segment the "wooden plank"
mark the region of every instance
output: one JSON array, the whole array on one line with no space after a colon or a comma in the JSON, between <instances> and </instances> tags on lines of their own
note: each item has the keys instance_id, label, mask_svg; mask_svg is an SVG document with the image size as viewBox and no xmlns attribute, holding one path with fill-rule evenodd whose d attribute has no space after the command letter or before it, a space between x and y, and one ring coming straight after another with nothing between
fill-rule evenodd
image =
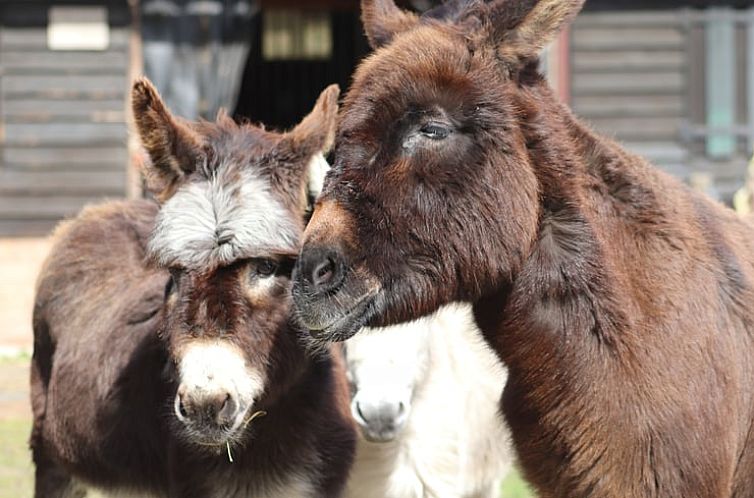
<instances>
[{"instance_id":1,"label":"wooden plank","mask_svg":"<svg viewBox=\"0 0 754 498\"><path fill-rule=\"evenodd\" d=\"M17 220L0 218L0 237L30 237L43 236L50 233L60 221L56 216L54 219L44 220Z\"/></svg>"},{"instance_id":2,"label":"wooden plank","mask_svg":"<svg viewBox=\"0 0 754 498\"><path fill-rule=\"evenodd\" d=\"M68 216L72 216L79 212L86 205L106 200L105 196L39 196L31 197L2 195L0 199L0 219L28 220L49 219L58 219Z\"/></svg>"},{"instance_id":3,"label":"wooden plank","mask_svg":"<svg viewBox=\"0 0 754 498\"><path fill-rule=\"evenodd\" d=\"M680 120L672 118L657 118L649 119L627 118L599 118L597 119L590 119L589 122L596 130L607 134L616 136L622 140L645 141L674 141L679 138Z\"/></svg>"},{"instance_id":4,"label":"wooden plank","mask_svg":"<svg viewBox=\"0 0 754 498\"><path fill-rule=\"evenodd\" d=\"M2 150L2 164L9 168L42 170L55 169L90 169L109 168L123 169L128 159L126 146L100 147L89 145L81 148L71 147L23 147L5 146Z\"/></svg>"},{"instance_id":5,"label":"wooden plank","mask_svg":"<svg viewBox=\"0 0 754 498\"><path fill-rule=\"evenodd\" d=\"M658 95L619 95L607 97L588 94L574 97L572 101L572 107L579 115L590 118L597 117L683 117L685 107L683 98L680 94Z\"/></svg>"},{"instance_id":6,"label":"wooden plank","mask_svg":"<svg viewBox=\"0 0 754 498\"><path fill-rule=\"evenodd\" d=\"M47 32L46 28L9 28L5 27L0 34L0 44L6 50L31 49L47 49ZM126 50L128 46L128 30L124 28L110 28L110 43L107 51L116 50ZM93 51L96 53L102 53L106 51Z\"/></svg>"},{"instance_id":7,"label":"wooden plank","mask_svg":"<svg viewBox=\"0 0 754 498\"><path fill-rule=\"evenodd\" d=\"M127 80L125 74L121 75L102 75L80 76L76 75L60 76L28 76L8 75L3 77L3 95L10 96L17 94L26 95L32 93L42 93L72 90L81 93L99 93L103 91L109 92L115 89L124 95L127 87Z\"/></svg>"},{"instance_id":8,"label":"wooden plank","mask_svg":"<svg viewBox=\"0 0 754 498\"><path fill-rule=\"evenodd\" d=\"M92 122L108 122L113 123L126 121L125 105L122 99L114 100L91 100L77 101L42 99L24 99L22 100L9 100L4 103L0 118L7 122L77 122L87 121Z\"/></svg>"},{"instance_id":9,"label":"wooden plank","mask_svg":"<svg viewBox=\"0 0 754 498\"><path fill-rule=\"evenodd\" d=\"M71 108L64 111L54 113L44 110L15 113L5 112L2 118L6 123L22 124L25 123L124 123L126 120L126 115L124 110L99 111L88 111L84 109Z\"/></svg>"},{"instance_id":10,"label":"wooden plank","mask_svg":"<svg viewBox=\"0 0 754 498\"><path fill-rule=\"evenodd\" d=\"M673 164L656 164L656 166L663 171L682 180L687 181L691 173L691 169L689 168L687 164L679 164L675 163Z\"/></svg>"},{"instance_id":11,"label":"wooden plank","mask_svg":"<svg viewBox=\"0 0 754 498\"><path fill-rule=\"evenodd\" d=\"M74 112L77 114L81 111L88 113L100 111L106 111L121 110L125 109L125 103L123 98L117 99L74 101L55 99L35 99L13 100L5 101L3 111L9 114L19 114L29 112L37 112L41 110L45 110L52 114L63 114Z\"/></svg>"},{"instance_id":12,"label":"wooden plank","mask_svg":"<svg viewBox=\"0 0 754 498\"><path fill-rule=\"evenodd\" d=\"M705 123L706 117L705 86L705 62L704 58L705 48L705 28L701 25L693 25L689 27L687 35L687 44L688 64L686 72L687 81L686 98L686 117L689 126ZM694 154L703 154L703 150L700 147Z\"/></svg>"},{"instance_id":13,"label":"wooden plank","mask_svg":"<svg viewBox=\"0 0 754 498\"><path fill-rule=\"evenodd\" d=\"M73 102L81 102L91 100L111 100L119 98L124 98L126 92L125 87L104 88L95 90L83 90L75 88L58 88L46 90L29 91L21 90L10 94L1 91L4 89L0 86L0 99L9 100L48 99L67 100Z\"/></svg>"},{"instance_id":14,"label":"wooden plank","mask_svg":"<svg viewBox=\"0 0 754 498\"><path fill-rule=\"evenodd\" d=\"M41 194L53 195L58 194L89 195L103 195L124 196L127 177L125 169L118 171L91 171L87 172L73 171L65 171L49 172L0 170L0 195L26 195L33 196Z\"/></svg>"},{"instance_id":15,"label":"wooden plank","mask_svg":"<svg viewBox=\"0 0 754 498\"><path fill-rule=\"evenodd\" d=\"M594 74L582 73L574 74L573 83L573 89L574 95L609 95L680 94L685 87L683 74L676 72L654 72L649 74L623 73Z\"/></svg>"},{"instance_id":16,"label":"wooden plank","mask_svg":"<svg viewBox=\"0 0 754 498\"><path fill-rule=\"evenodd\" d=\"M26 124L6 123L5 128L5 145L23 145L27 146L48 145L77 145L86 146L98 144L119 145L125 145L128 135L126 125L121 123L101 123L97 124L83 123L61 124L57 123L49 124Z\"/></svg>"},{"instance_id":17,"label":"wooden plank","mask_svg":"<svg viewBox=\"0 0 754 498\"><path fill-rule=\"evenodd\" d=\"M574 30L572 38L573 47L577 50L586 50L590 51L599 50L637 50L641 49L654 50L681 50L684 46L684 35L679 29L645 28L635 28L617 27L615 28L587 28Z\"/></svg>"},{"instance_id":18,"label":"wooden plank","mask_svg":"<svg viewBox=\"0 0 754 498\"><path fill-rule=\"evenodd\" d=\"M639 155L648 159L652 162L658 164L679 164L687 162L689 154L687 149L678 142L670 141L665 142L657 141L646 141L642 142L623 142L623 145L629 150Z\"/></svg>"},{"instance_id":19,"label":"wooden plank","mask_svg":"<svg viewBox=\"0 0 754 498\"><path fill-rule=\"evenodd\" d=\"M725 127L732 127L735 123L735 60L736 48L733 23L731 19L726 18L730 8L713 8L708 11L710 15L710 20L706 30L706 61L707 65L705 73L706 81L707 124L708 128ZM710 133L707 139L706 153L710 158L721 159L728 158L734 153L736 145L735 137L726 133Z\"/></svg>"},{"instance_id":20,"label":"wooden plank","mask_svg":"<svg viewBox=\"0 0 754 498\"><path fill-rule=\"evenodd\" d=\"M612 27L623 28L628 26L641 28L650 27L677 27L684 21L677 10L666 10L664 11L630 11L608 12L589 12L583 13L576 18L574 24L577 29L591 27Z\"/></svg>"},{"instance_id":21,"label":"wooden plank","mask_svg":"<svg viewBox=\"0 0 754 498\"><path fill-rule=\"evenodd\" d=\"M4 50L1 57L5 74L33 74L37 72L44 72L45 74L98 73L125 74L128 66L128 52L67 52L39 51L12 51Z\"/></svg>"},{"instance_id":22,"label":"wooden plank","mask_svg":"<svg viewBox=\"0 0 754 498\"><path fill-rule=\"evenodd\" d=\"M578 72L603 72L650 71L657 70L664 71L675 70L679 71L684 69L686 64L685 54L681 51L661 51L641 50L627 51L616 52L599 52L577 51L573 54L573 71Z\"/></svg>"}]
</instances>

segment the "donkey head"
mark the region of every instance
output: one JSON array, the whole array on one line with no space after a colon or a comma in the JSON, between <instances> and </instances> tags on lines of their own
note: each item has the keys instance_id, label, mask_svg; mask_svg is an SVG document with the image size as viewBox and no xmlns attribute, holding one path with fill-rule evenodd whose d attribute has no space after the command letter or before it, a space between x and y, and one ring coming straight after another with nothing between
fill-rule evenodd
<instances>
[{"instance_id":1,"label":"donkey head","mask_svg":"<svg viewBox=\"0 0 754 498\"><path fill-rule=\"evenodd\" d=\"M264 400L274 395L275 379L287 363L281 356L296 350L296 336L288 331L290 273L303 230L306 201L306 182L309 163L330 147L334 134L338 89L333 86L324 91L311 114L289 133L279 135L251 125L238 125L222 112L215 122L185 123L171 115L148 80L139 80L132 89L132 102L136 128L150 159L143 172L150 190L162 204L147 248L153 262L171 271L166 290L162 334L173 361L177 391L174 402L175 415L188 441L207 446L218 446L241 439L251 414L264 407Z\"/></svg>"},{"instance_id":2,"label":"donkey head","mask_svg":"<svg viewBox=\"0 0 754 498\"><path fill-rule=\"evenodd\" d=\"M319 339L345 340L365 325L386 325L428 314L446 302L473 300L511 280L535 240L539 208L539 185L529 148L537 146L530 137L546 131L529 129L528 117L542 109L532 104L532 95L550 94L537 68L538 53L579 10L584 0L459 0L448 2L420 18L397 9L391 0L362 0L363 20L375 53L360 66L345 101L335 145L335 161L304 237L304 247L296 268L293 292L301 322Z\"/></svg>"}]
</instances>

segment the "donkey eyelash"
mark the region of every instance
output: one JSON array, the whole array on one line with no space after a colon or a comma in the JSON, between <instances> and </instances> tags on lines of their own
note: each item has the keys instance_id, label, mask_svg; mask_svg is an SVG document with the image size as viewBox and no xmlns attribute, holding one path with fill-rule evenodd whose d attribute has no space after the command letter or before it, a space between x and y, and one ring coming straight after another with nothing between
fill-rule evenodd
<instances>
[{"instance_id":1,"label":"donkey eyelash","mask_svg":"<svg viewBox=\"0 0 754 498\"><path fill-rule=\"evenodd\" d=\"M290 278L295 263L295 259L290 257L283 257L279 259L271 258L254 258L250 260L252 278L260 278L283 277Z\"/></svg>"},{"instance_id":2,"label":"donkey eyelash","mask_svg":"<svg viewBox=\"0 0 754 498\"><path fill-rule=\"evenodd\" d=\"M169 268L170 277L166 283L164 291L164 298L166 299L177 290L179 284L180 274L180 270L173 268Z\"/></svg>"},{"instance_id":3,"label":"donkey eyelash","mask_svg":"<svg viewBox=\"0 0 754 498\"><path fill-rule=\"evenodd\" d=\"M423 125L420 129L420 131L424 136L433 140L442 140L448 137L452 133L452 129L448 126L444 124L437 122L430 122Z\"/></svg>"},{"instance_id":4,"label":"donkey eyelash","mask_svg":"<svg viewBox=\"0 0 754 498\"><path fill-rule=\"evenodd\" d=\"M277 260L269 258L260 258L252 260L251 265L252 265L251 274L253 278L269 278L275 276L279 268L279 263Z\"/></svg>"}]
</instances>

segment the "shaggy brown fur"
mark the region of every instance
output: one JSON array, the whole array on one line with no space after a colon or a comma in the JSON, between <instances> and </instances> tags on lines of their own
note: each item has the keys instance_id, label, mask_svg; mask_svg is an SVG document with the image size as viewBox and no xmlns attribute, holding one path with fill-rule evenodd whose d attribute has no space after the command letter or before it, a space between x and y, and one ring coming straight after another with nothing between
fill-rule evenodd
<instances>
[{"instance_id":1,"label":"shaggy brown fur","mask_svg":"<svg viewBox=\"0 0 754 498\"><path fill-rule=\"evenodd\" d=\"M555 98L537 69L536 53L581 8L582 0L472 1L454 3L424 17L408 30L394 31L387 0L363 1L367 33L379 33L383 45L359 68L343 109L336 141L335 163L305 236L305 244L296 269L294 299L302 322L320 339L345 339L365 325L386 325L426 315L449 301L471 301L486 339L510 370L502 404L526 476L543 497L591 497L718 498L754 496L754 242L753 227L725 208L691 190L582 124Z\"/></svg>"},{"instance_id":2,"label":"shaggy brown fur","mask_svg":"<svg viewBox=\"0 0 754 498\"><path fill-rule=\"evenodd\" d=\"M237 260L228 262L208 256L202 265L188 268L173 260L170 270L149 260L162 260L162 254L149 254L154 239L165 236L154 228L173 198L212 184L225 193L210 201L240 202L239 212L269 213L269 221L303 230L303 192L309 159L326 148L334 131L338 89L328 88L312 114L291 134L281 135L219 117L218 123L182 123L170 116L149 82L141 81L134 86L134 108L140 133L153 160L149 173L157 180L155 192L166 202L162 207L151 201L114 202L87 209L57 230L52 250L39 278L34 314L35 345L31 378L34 421L31 443L36 469L36 497L41 498L80 496L88 486L138 496L203 497L331 497L340 495L353 457L355 434L348 412L349 395L342 364L326 353L313 358L289 318L289 254L277 254L267 246L254 246L254 232L241 237L225 226L217 247L240 243ZM260 375L263 386L239 429L209 425L206 432L180 422L173 408L189 402L176 396L185 348L195 343L225 345L242 353L246 367ZM274 212L271 205L253 205L258 199L238 186L245 179L266 192L264 199L285 207ZM211 215L221 222L223 206L213 205ZM267 414L248 423L250 415L261 410ZM208 380L227 366L215 364ZM176 250L189 253L201 247L190 245ZM192 213L202 219L208 213Z\"/></svg>"}]
</instances>

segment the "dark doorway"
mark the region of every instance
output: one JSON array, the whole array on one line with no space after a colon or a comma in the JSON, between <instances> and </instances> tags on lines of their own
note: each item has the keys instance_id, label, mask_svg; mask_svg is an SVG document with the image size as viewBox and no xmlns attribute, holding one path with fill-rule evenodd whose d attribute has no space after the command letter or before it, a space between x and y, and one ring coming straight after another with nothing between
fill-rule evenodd
<instances>
[{"instance_id":1,"label":"dark doorway","mask_svg":"<svg viewBox=\"0 0 754 498\"><path fill-rule=\"evenodd\" d=\"M349 86L352 74L359 61L370 51L362 31L358 7L352 10L274 9L264 8L254 21L251 49L244 71L240 94L235 112L236 117L247 118L255 122L262 122L272 128L288 129L310 111L320 92L329 84L338 83L344 92Z\"/></svg>"}]
</instances>

